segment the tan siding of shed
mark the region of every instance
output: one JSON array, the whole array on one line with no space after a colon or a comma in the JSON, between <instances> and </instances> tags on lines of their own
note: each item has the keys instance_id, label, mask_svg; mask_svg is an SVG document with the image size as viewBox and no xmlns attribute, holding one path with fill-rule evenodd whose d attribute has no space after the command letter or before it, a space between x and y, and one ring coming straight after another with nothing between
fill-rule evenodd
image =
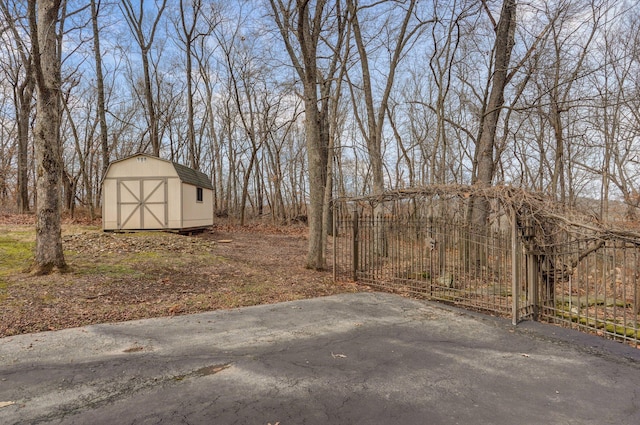
<instances>
[{"instance_id":1,"label":"tan siding of shed","mask_svg":"<svg viewBox=\"0 0 640 425\"><path fill-rule=\"evenodd\" d=\"M203 203L196 202L196 186L182 182L179 177L172 162L144 155L139 155L111 163L103 182L103 230L133 230L137 227L143 229L178 229L209 226L213 224L213 192L208 188L203 188ZM152 214L144 216L150 223L135 224L135 217L123 227L118 221L119 208L118 199L118 184L124 182L135 185L135 181L143 181L143 187L150 191L154 186L154 181L166 181L166 193L162 195L166 197L166 209L161 211L161 194L156 192L150 197L147 214ZM121 198L127 200L130 204L124 205L129 213L135 208L134 204L136 197L130 194L125 194L121 188ZM166 220L166 225L159 223L155 218L160 216L162 212L166 213L162 219Z\"/></svg>"}]
</instances>

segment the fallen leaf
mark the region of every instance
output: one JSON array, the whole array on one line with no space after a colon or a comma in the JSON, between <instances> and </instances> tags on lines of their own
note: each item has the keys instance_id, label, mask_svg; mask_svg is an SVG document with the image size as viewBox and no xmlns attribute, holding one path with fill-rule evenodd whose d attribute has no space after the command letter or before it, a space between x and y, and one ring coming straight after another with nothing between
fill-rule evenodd
<instances>
[{"instance_id":1,"label":"fallen leaf","mask_svg":"<svg viewBox=\"0 0 640 425\"><path fill-rule=\"evenodd\" d=\"M12 405L16 403L13 401L3 401L1 402L0 403L0 408L6 407Z\"/></svg>"},{"instance_id":2,"label":"fallen leaf","mask_svg":"<svg viewBox=\"0 0 640 425\"><path fill-rule=\"evenodd\" d=\"M178 304L176 304L171 307L168 309L170 315L175 315L181 312L182 311L182 307Z\"/></svg>"},{"instance_id":3,"label":"fallen leaf","mask_svg":"<svg viewBox=\"0 0 640 425\"><path fill-rule=\"evenodd\" d=\"M291 300L360 291L361 287L329 283L331 272L318 272L304 267L304 259L300 255L307 247L307 226L281 227L262 224L245 227L221 224L211 231L190 237L166 233L105 233L93 226L89 229L77 226L66 228L63 243L71 254L68 260L76 263L78 268L74 272L55 275L54 282L49 278L32 281L27 286L18 283L26 278L17 272L12 277L4 298L0 294L0 308L3 318L0 322L0 338L19 334L82 326L90 324L169 316ZM14 218L18 223L27 219L18 215L9 217L0 213L0 234L7 228L2 224ZM59 297L51 292L52 285L64 289L64 296ZM233 241L225 245L217 243L217 239ZM134 252L145 253L139 258L130 256ZM106 271L93 277L93 270ZM134 347L126 344L121 350ZM33 348L40 343L33 341Z\"/></svg>"},{"instance_id":4,"label":"fallen leaf","mask_svg":"<svg viewBox=\"0 0 640 425\"><path fill-rule=\"evenodd\" d=\"M142 351L144 350L144 347L135 345L131 347L124 350L122 351L125 353L130 353Z\"/></svg>"}]
</instances>

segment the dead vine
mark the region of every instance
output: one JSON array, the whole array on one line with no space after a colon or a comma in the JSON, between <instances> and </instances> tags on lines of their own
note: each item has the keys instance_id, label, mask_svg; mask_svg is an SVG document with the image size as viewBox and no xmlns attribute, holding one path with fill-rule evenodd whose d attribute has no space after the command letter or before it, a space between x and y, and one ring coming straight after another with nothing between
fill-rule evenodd
<instances>
[{"instance_id":1,"label":"dead vine","mask_svg":"<svg viewBox=\"0 0 640 425\"><path fill-rule=\"evenodd\" d=\"M494 224L500 225L500 220L512 224L514 216L519 235L526 241L527 251L539 255L541 263L546 263L550 273L561 279L567 276L578 263L588 256L612 243L618 246L640 247L640 232L635 231L626 226L620 226L613 223L604 223L593 213L559 203L544 194L529 191L522 188L510 186L441 185L428 185L430 186L397 189L375 196L365 196L350 198L337 198L334 202L354 203L362 209L371 209L381 203L391 203L395 206L394 211L422 218L428 216L438 209L432 207L443 201L447 206L438 213L451 217L461 217L464 224L470 202L478 198L487 198L492 209L490 216ZM581 247L572 256L557 264L552 259L561 250L570 245ZM426 214L424 207L428 207Z\"/></svg>"}]
</instances>

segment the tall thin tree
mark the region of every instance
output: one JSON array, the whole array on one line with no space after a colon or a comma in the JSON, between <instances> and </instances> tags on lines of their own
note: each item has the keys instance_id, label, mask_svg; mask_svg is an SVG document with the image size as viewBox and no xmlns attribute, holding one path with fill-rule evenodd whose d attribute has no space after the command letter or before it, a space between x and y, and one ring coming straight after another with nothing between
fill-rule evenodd
<instances>
[{"instance_id":1,"label":"tall thin tree","mask_svg":"<svg viewBox=\"0 0 640 425\"><path fill-rule=\"evenodd\" d=\"M144 26L145 16L144 18L145 9L144 0L139 0L137 13L131 0L121 0L121 9L129 27L140 49L143 68L144 88L145 106L149 125L150 141L152 148L152 154L159 157L160 151L159 121L156 103L152 90L150 60L150 53L156 33L159 22L166 6L167 0L164 0L159 4L157 13L153 21L151 29L148 34L145 33Z\"/></svg>"},{"instance_id":2,"label":"tall thin tree","mask_svg":"<svg viewBox=\"0 0 640 425\"><path fill-rule=\"evenodd\" d=\"M407 45L420 31L420 30L428 21L421 20L412 26L415 10L416 0L409 1L402 13L402 19L394 39L394 44L388 47L389 51L394 52L390 56L385 74L387 75L383 91L379 99L374 99L373 87L374 83L370 66L369 53L366 48L359 17L361 11L356 0L346 0L353 30L353 37L357 48L361 73L361 81L365 106L364 120L358 110L354 95L354 112L362 134L366 142L371 167L373 192L374 195L381 195L384 190L383 131L389 100L395 80L397 69L402 57L406 54ZM377 254L386 256L386 247L382 226L377 225L374 230L375 235L374 248ZM384 212L384 205L380 202L375 208L374 216L381 218ZM354 89L352 84L351 88L352 94ZM381 219L376 221L381 224Z\"/></svg>"},{"instance_id":3,"label":"tall thin tree","mask_svg":"<svg viewBox=\"0 0 640 425\"><path fill-rule=\"evenodd\" d=\"M329 154L329 96L337 69L335 58L341 53L333 47L328 60L329 64L328 69L323 70L319 65L319 50L321 43L328 42L332 38L321 34L333 20L327 15L339 13L339 1L329 8L326 0L311 1L307 0L297 0L293 3L280 0L270 0L274 18L294 68L302 83L302 95L305 108L305 133L307 153L309 184L309 206L308 211L309 233L309 245L306 266L313 269L323 269L325 265L325 238L326 232L323 213L326 185L329 180L327 174L327 165Z\"/></svg>"},{"instance_id":4,"label":"tall thin tree","mask_svg":"<svg viewBox=\"0 0 640 425\"><path fill-rule=\"evenodd\" d=\"M196 141L196 137L194 105L194 91L193 70L194 46L198 38L203 37L211 33L212 28L217 24L215 15L210 19L202 19L204 13L202 0L180 0L179 4L180 14L180 23L175 24L178 34L177 38L181 41L181 48L184 48L185 56L187 96L187 132L188 152L189 162L192 168L200 170L200 165L201 147ZM210 27L203 30L197 29L200 19Z\"/></svg>"},{"instance_id":5,"label":"tall thin tree","mask_svg":"<svg viewBox=\"0 0 640 425\"><path fill-rule=\"evenodd\" d=\"M493 181L496 165L494 155L497 127L501 111L504 105L504 93L509 77L509 67L512 49L515 43L516 13L516 0L503 0L501 15L495 28L496 36L494 46L494 66L491 78L491 91L483 112L480 133L475 153L475 174L472 182L481 186L490 186ZM480 228L486 227L489 211L489 205L486 199L480 197L473 200L471 215L471 223Z\"/></svg>"},{"instance_id":6,"label":"tall thin tree","mask_svg":"<svg viewBox=\"0 0 640 425\"><path fill-rule=\"evenodd\" d=\"M91 16L93 35L94 55L96 70L97 98L98 103L97 107L97 111L100 129L100 143L102 155L102 174L105 174L110 161L110 153L108 141L108 132L106 120L106 114L104 80L102 66L102 55L100 47L100 34L98 22L99 4L97 5L95 0L91 0Z\"/></svg>"},{"instance_id":7,"label":"tall thin tree","mask_svg":"<svg viewBox=\"0 0 640 425\"><path fill-rule=\"evenodd\" d=\"M19 58L18 65L12 70L9 78L14 92L14 103L18 134L17 142L18 147L17 158L17 208L19 214L30 212L28 178L28 161L30 120L32 116L32 105L35 88L32 66L32 60L27 42L21 38L17 26L22 19L12 15L8 1L0 0L0 11L8 26L7 30L13 35L15 53Z\"/></svg>"}]
</instances>

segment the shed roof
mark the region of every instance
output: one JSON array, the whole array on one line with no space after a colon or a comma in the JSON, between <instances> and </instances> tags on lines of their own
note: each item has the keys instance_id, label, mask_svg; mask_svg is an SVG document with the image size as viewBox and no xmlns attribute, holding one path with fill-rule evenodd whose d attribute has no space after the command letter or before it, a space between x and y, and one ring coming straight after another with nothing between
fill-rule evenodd
<instances>
[{"instance_id":1,"label":"shed roof","mask_svg":"<svg viewBox=\"0 0 640 425\"><path fill-rule=\"evenodd\" d=\"M143 156L157 160L168 162L172 164L178 176L182 182L196 186L212 190L214 189L209 176L202 172L178 163L142 153L138 153L112 162L115 163L127 160L134 157Z\"/></svg>"},{"instance_id":2,"label":"shed roof","mask_svg":"<svg viewBox=\"0 0 640 425\"><path fill-rule=\"evenodd\" d=\"M208 176L204 173L199 171L180 164L172 161L172 163L178 175L183 182L191 184L196 186L205 188L213 190L213 187L211 181Z\"/></svg>"}]
</instances>

